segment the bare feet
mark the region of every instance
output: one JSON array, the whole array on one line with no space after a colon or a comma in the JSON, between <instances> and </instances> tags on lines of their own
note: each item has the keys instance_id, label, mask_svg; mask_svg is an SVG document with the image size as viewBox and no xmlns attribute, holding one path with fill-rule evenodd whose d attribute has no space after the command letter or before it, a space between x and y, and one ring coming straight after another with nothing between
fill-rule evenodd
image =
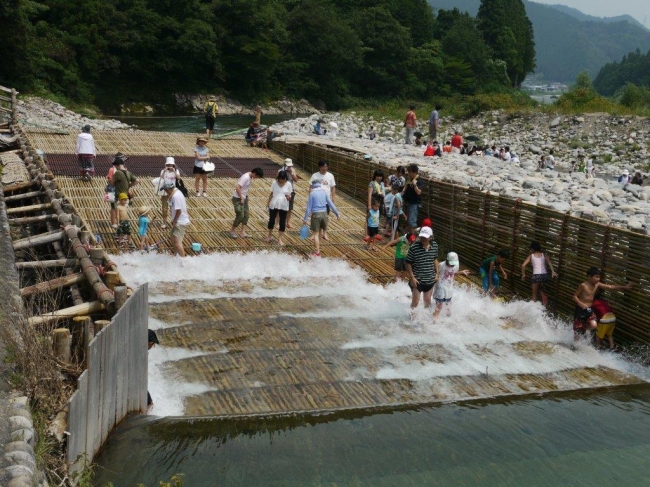
<instances>
[{"instance_id":1,"label":"bare feet","mask_svg":"<svg viewBox=\"0 0 650 487\"><path fill-rule=\"evenodd\" d=\"M273 237L268 237L264 239L264 242L270 243L274 241Z\"/></svg>"},{"instance_id":2,"label":"bare feet","mask_svg":"<svg viewBox=\"0 0 650 487\"><path fill-rule=\"evenodd\" d=\"M280 240L278 240L278 245L281 247L285 246L284 245L284 243Z\"/></svg>"},{"instance_id":3,"label":"bare feet","mask_svg":"<svg viewBox=\"0 0 650 487\"><path fill-rule=\"evenodd\" d=\"M328 235L325 232L322 236L323 240L328 241L329 241Z\"/></svg>"}]
</instances>

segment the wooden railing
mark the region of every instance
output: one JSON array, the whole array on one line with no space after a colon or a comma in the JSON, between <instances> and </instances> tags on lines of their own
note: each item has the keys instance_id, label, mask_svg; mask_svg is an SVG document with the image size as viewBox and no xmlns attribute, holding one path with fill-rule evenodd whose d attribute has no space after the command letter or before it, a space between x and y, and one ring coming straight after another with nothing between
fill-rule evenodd
<instances>
[{"instance_id":1,"label":"wooden railing","mask_svg":"<svg viewBox=\"0 0 650 487\"><path fill-rule=\"evenodd\" d=\"M650 344L650 301L647 297L650 293L650 236L580 218L504 196L494 195L478 190L423 178L425 182L420 219L427 216L433 220L435 238L440 247L441 256L452 250L458 253L462 263L477 273L481 261L502 249L509 249L511 256L506 266L510 279L502 283L507 291L522 298L529 299L531 292L530 280L522 281L520 277L520 266L528 254L531 240L538 241L552 260L559 277L545 286L550 298L549 309L569 319L573 316L574 304L572 297L579 284L586 280L586 270L592 266L602 268L603 280L612 284L632 283L634 287L629 291L607 291L606 298L612 306L618 319L616 331L618 337L631 341ZM367 196L367 186L375 169L380 168L387 172L387 166L336 150L310 144L273 141L273 149L293 159L294 163L309 172L317 172L319 159L327 159L330 171L336 176L337 188L365 203Z\"/></svg>"},{"instance_id":2,"label":"wooden railing","mask_svg":"<svg viewBox=\"0 0 650 487\"><path fill-rule=\"evenodd\" d=\"M10 122L12 125L16 123L17 117L17 95L18 93L15 89L2 86L0 86L0 113L7 113L10 117Z\"/></svg>"}]
</instances>

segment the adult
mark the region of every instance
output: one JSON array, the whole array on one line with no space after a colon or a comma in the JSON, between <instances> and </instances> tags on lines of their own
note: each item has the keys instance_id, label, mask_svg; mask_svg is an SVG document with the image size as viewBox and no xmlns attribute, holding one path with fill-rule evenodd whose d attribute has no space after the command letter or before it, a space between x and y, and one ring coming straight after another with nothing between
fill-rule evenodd
<instances>
[{"instance_id":1,"label":"adult","mask_svg":"<svg viewBox=\"0 0 650 487\"><path fill-rule=\"evenodd\" d=\"M405 117L404 125L405 129L405 144L409 145L413 143L413 136L417 127L417 118L415 112L415 105L410 105Z\"/></svg>"},{"instance_id":2,"label":"adult","mask_svg":"<svg viewBox=\"0 0 650 487\"><path fill-rule=\"evenodd\" d=\"M417 227L418 214L421 206L421 194L424 187L424 183L419 176L419 167L415 164L411 164L407 166L407 174L408 180L403 192L403 201L406 207L407 223L411 232L414 232Z\"/></svg>"},{"instance_id":3,"label":"adult","mask_svg":"<svg viewBox=\"0 0 650 487\"><path fill-rule=\"evenodd\" d=\"M594 178L596 172L594 163L593 158L589 158L586 163L585 172L585 179Z\"/></svg>"},{"instance_id":4,"label":"adult","mask_svg":"<svg viewBox=\"0 0 650 487\"><path fill-rule=\"evenodd\" d=\"M313 174L310 179L310 185L317 181L321 183L321 187L328 195L332 202L335 202L336 190L336 184L334 176L328 172L328 162L325 160L320 160L318 164L319 168L318 172ZM326 229L321 231L321 236L325 241L329 240ZM329 215L330 209L328 205L326 211Z\"/></svg>"},{"instance_id":5,"label":"adult","mask_svg":"<svg viewBox=\"0 0 650 487\"><path fill-rule=\"evenodd\" d=\"M248 191L253 180L259 178L263 178L263 170L258 167L242 175L239 179L232 197L232 201L235 213L235 219L229 234L231 238L248 238L247 230L247 226L249 218L249 208ZM237 234L236 229L241 223L241 233Z\"/></svg>"},{"instance_id":6,"label":"adult","mask_svg":"<svg viewBox=\"0 0 650 487\"><path fill-rule=\"evenodd\" d=\"M159 340L154 330L148 329L148 350L150 350L157 344L159 344ZM147 392L147 404L148 408L152 408L154 405L153 401L148 391Z\"/></svg>"},{"instance_id":7,"label":"adult","mask_svg":"<svg viewBox=\"0 0 650 487\"><path fill-rule=\"evenodd\" d=\"M510 147L505 145L504 150L502 157L502 160L506 162L511 162L512 156L510 152Z\"/></svg>"},{"instance_id":8,"label":"adult","mask_svg":"<svg viewBox=\"0 0 650 487\"><path fill-rule=\"evenodd\" d=\"M551 170L554 170L555 162L554 154L554 150L550 149L548 154L545 159L546 167L547 168Z\"/></svg>"},{"instance_id":9,"label":"adult","mask_svg":"<svg viewBox=\"0 0 650 487\"><path fill-rule=\"evenodd\" d=\"M183 240L187 229L190 223L190 219L187 210L186 200L181 191L177 189L171 181L164 182L164 189L169 199L172 219L171 224L171 235L172 253L181 257L185 257L185 253L183 245Z\"/></svg>"},{"instance_id":10,"label":"adult","mask_svg":"<svg viewBox=\"0 0 650 487\"><path fill-rule=\"evenodd\" d=\"M293 209L296 192L295 184L300 178L295 169L293 162L291 158L286 158L282 167L278 172L283 171L287 173L287 178L288 182L292 184L291 198L289 202L289 209L287 214L286 223L286 229L293 229L290 223Z\"/></svg>"},{"instance_id":11,"label":"adult","mask_svg":"<svg viewBox=\"0 0 650 487\"><path fill-rule=\"evenodd\" d=\"M303 222L305 225L310 221L310 226L313 233L313 240L315 244L315 252L312 256L320 257L320 234L326 235L328 224L328 214L329 210L333 211L339 221L340 214L330 196L320 180L315 180L311 183L311 187Z\"/></svg>"},{"instance_id":12,"label":"adult","mask_svg":"<svg viewBox=\"0 0 650 487\"><path fill-rule=\"evenodd\" d=\"M431 112L428 123L429 127L429 142L431 143L437 139L437 133L439 126L439 114L440 106L436 105L433 111Z\"/></svg>"},{"instance_id":13,"label":"adult","mask_svg":"<svg viewBox=\"0 0 650 487\"><path fill-rule=\"evenodd\" d=\"M128 195L129 201L133 198L133 187L137 185L138 181L132 173L126 169L124 165L127 156L117 158L117 154L113 162L115 169L111 182L115 189L115 194L119 195L123 193ZM122 155L119 152L118 155Z\"/></svg>"},{"instance_id":14,"label":"adult","mask_svg":"<svg viewBox=\"0 0 650 487\"><path fill-rule=\"evenodd\" d=\"M455 130L454 134L452 137L450 142L452 147L452 152L456 153L460 153L461 152L461 148L463 145L463 140L458 130Z\"/></svg>"},{"instance_id":15,"label":"adult","mask_svg":"<svg viewBox=\"0 0 650 487\"><path fill-rule=\"evenodd\" d=\"M87 181L95 174L94 161L96 157L96 150L93 136L90 132L92 128L87 124L82 128L82 132L78 135L75 152L77 156L80 167L80 175L82 180Z\"/></svg>"},{"instance_id":16,"label":"adult","mask_svg":"<svg viewBox=\"0 0 650 487\"><path fill-rule=\"evenodd\" d=\"M215 122L218 111L218 106L215 96L210 96L204 107L204 110L206 118L206 135L208 140L209 140L214 129Z\"/></svg>"},{"instance_id":17,"label":"adult","mask_svg":"<svg viewBox=\"0 0 650 487\"><path fill-rule=\"evenodd\" d=\"M625 185L630 183L632 179L630 175L629 174L629 170L627 169L623 169L618 179L618 182L624 185Z\"/></svg>"},{"instance_id":18,"label":"adult","mask_svg":"<svg viewBox=\"0 0 650 487\"><path fill-rule=\"evenodd\" d=\"M267 148L265 138L266 130L262 130L258 122L252 122L245 136L245 139L248 145L252 147L261 147L265 150Z\"/></svg>"},{"instance_id":19,"label":"adult","mask_svg":"<svg viewBox=\"0 0 650 487\"><path fill-rule=\"evenodd\" d=\"M204 164L210 160L209 150L207 146L208 141L207 137L202 136L197 138L194 150L194 158L195 156L193 171L195 178L195 191L197 197L202 196L207 198L207 179L208 173L204 168ZM199 189L200 187L200 181L202 181L202 186L203 192L201 193Z\"/></svg>"},{"instance_id":20,"label":"adult","mask_svg":"<svg viewBox=\"0 0 650 487\"><path fill-rule=\"evenodd\" d=\"M285 232L287 215L289 211L289 203L291 199L292 189L292 185L288 180L288 174L284 171L280 171L277 176L271 187L271 191L267 203L267 207L269 210L268 235L265 241L269 243L274 241L272 234L276 219L279 215L279 228L278 245L283 246L283 237Z\"/></svg>"},{"instance_id":21,"label":"adult","mask_svg":"<svg viewBox=\"0 0 650 487\"><path fill-rule=\"evenodd\" d=\"M414 242L409 249L406 259L406 269L412 294L411 309L411 314L416 309L419 303L421 294L424 294L424 304L425 308L431 308L431 301L439 263L438 258L438 245L433 238L433 233L430 227L423 226L420 230L418 241Z\"/></svg>"},{"instance_id":22,"label":"adult","mask_svg":"<svg viewBox=\"0 0 650 487\"><path fill-rule=\"evenodd\" d=\"M255 108L255 121L259 126L261 123L261 117L263 113L262 109L261 102L258 102Z\"/></svg>"},{"instance_id":23,"label":"adult","mask_svg":"<svg viewBox=\"0 0 650 487\"><path fill-rule=\"evenodd\" d=\"M319 118L316 123L313 127L314 133L317 135L326 135L326 130L321 126L326 122L321 118Z\"/></svg>"},{"instance_id":24,"label":"adult","mask_svg":"<svg viewBox=\"0 0 650 487\"><path fill-rule=\"evenodd\" d=\"M383 208L384 204L384 200L386 193L384 178L384 172L380 169L376 169L373 174L372 180L369 182L368 189L368 194L367 203L368 211L371 211L372 202L376 201L380 204L380 208Z\"/></svg>"},{"instance_id":25,"label":"adult","mask_svg":"<svg viewBox=\"0 0 650 487\"><path fill-rule=\"evenodd\" d=\"M642 172L637 171L632 179L631 184L638 185L642 186L644 182L644 179L641 173Z\"/></svg>"},{"instance_id":26,"label":"adult","mask_svg":"<svg viewBox=\"0 0 650 487\"><path fill-rule=\"evenodd\" d=\"M181 179L180 173L176 166L174 157L166 157L165 164L165 168L160 172L159 189L163 189L166 182L172 182L176 188L176 182ZM161 196L162 220L162 224L161 228L166 229L167 227L167 220L169 208L169 199L166 193Z\"/></svg>"},{"instance_id":27,"label":"adult","mask_svg":"<svg viewBox=\"0 0 650 487\"><path fill-rule=\"evenodd\" d=\"M115 197L120 193L115 193L115 188L112 183L113 177L116 171L115 160L121 159L123 163L129 158L120 152L119 152L114 155L113 166L112 164L106 176L106 187L105 189L107 193L113 193ZM117 212L117 208L115 199L114 197L114 201L109 201L110 207L110 219L112 228L118 229Z\"/></svg>"}]
</instances>

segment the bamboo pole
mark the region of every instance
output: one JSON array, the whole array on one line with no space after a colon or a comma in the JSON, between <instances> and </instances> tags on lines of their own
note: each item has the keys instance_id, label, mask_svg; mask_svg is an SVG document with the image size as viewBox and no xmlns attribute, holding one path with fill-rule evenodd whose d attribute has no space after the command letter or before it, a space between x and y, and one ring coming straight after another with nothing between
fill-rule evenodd
<instances>
[{"instance_id":1,"label":"bamboo pole","mask_svg":"<svg viewBox=\"0 0 650 487\"><path fill-rule=\"evenodd\" d=\"M3 187L3 191L5 194L11 192L15 191L19 191L30 188L34 187L37 183L34 181L28 181L30 182L11 184L13 185L8 185Z\"/></svg>"},{"instance_id":2,"label":"bamboo pole","mask_svg":"<svg viewBox=\"0 0 650 487\"><path fill-rule=\"evenodd\" d=\"M105 309L100 301L93 301L48 313L39 316L35 316L28 319L28 324L33 326L36 325L45 324L57 321L70 319L76 316L85 315L99 312Z\"/></svg>"},{"instance_id":3,"label":"bamboo pole","mask_svg":"<svg viewBox=\"0 0 650 487\"><path fill-rule=\"evenodd\" d=\"M59 230L59 231L50 232L32 237L27 238L14 241L13 246L14 250L19 250L33 247L50 243L61 240L64 236L64 232Z\"/></svg>"},{"instance_id":4,"label":"bamboo pole","mask_svg":"<svg viewBox=\"0 0 650 487\"><path fill-rule=\"evenodd\" d=\"M76 265L77 261L76 259L58 259L56 260L35 261L25 262L19 262L15 264L16 270L36 269L49 268L66 267L70 267Z\"/></svg>"},{"instance_id":5,"label":"bamboo pole","mask_svg":"<svg viewBox=\"0 0 650 487\"><path fill-rule=\"evenodd\" d=\"M82 273L78 273L67 276L56 278L49 281L39 283L35 285L29 286L21 289L20 293L23 298L29 297L35 294L39 294L81 283L85 280L85 275Z\"/></svg>"},{"instance_id":6,"label":"bamboo pole","mask_svg":"<svg viewBox=\"0 0 650 487\"><path fill-rule=\"evenodd\" d=\"M55 220L56 216L52 214L45 214L47 215L42 215L30 217L23 217L8 219L8 223L11 225L26 225L30 224Z\"/></svg>"},{"instance_id":7,"label":"bamboo pole","mask_svg":"<svg viewBox=\"0 0 650 487\"><path fill-rule=\"evenodd\" d=\"M10 196L5 197L5 202L18 201L24 199L33 198L41 195L43 194L39 191L31 191L33 192L29 192L21 194Z\"/></svg>"},{"instance_id":8,"label":"bamboo pole","mask_svg":"<svg viewBox=\"0 0 650 487\"><path fill-rule=\"evenodd\" d=\"M20 207L12 208L7 209L6 214L9 215L31 212L36 211L49 210L51 207L50 203L43 204L37 204Z\"/></svg>"}]
</instances>

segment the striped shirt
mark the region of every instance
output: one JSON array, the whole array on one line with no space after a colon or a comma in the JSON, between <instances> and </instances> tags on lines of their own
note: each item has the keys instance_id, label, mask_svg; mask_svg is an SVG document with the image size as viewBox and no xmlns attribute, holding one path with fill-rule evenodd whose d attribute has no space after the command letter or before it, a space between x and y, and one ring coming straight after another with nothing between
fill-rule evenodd
<instances>
[{"instance_id":1,"label":"striped shirt","mask_svg":"<svg viewBox=\"0 0 650 487\"><path fill-rule=\"evenodd\" d=\"M435 282L436 272L435 262L438 257L438 244L433 240L430 241L429 249L427 251L419 240L411 245L406 258L406 263L411 264L413 270L413 274L418 282L422 284L431 284Z\"/></svg>"}]
</instances>

